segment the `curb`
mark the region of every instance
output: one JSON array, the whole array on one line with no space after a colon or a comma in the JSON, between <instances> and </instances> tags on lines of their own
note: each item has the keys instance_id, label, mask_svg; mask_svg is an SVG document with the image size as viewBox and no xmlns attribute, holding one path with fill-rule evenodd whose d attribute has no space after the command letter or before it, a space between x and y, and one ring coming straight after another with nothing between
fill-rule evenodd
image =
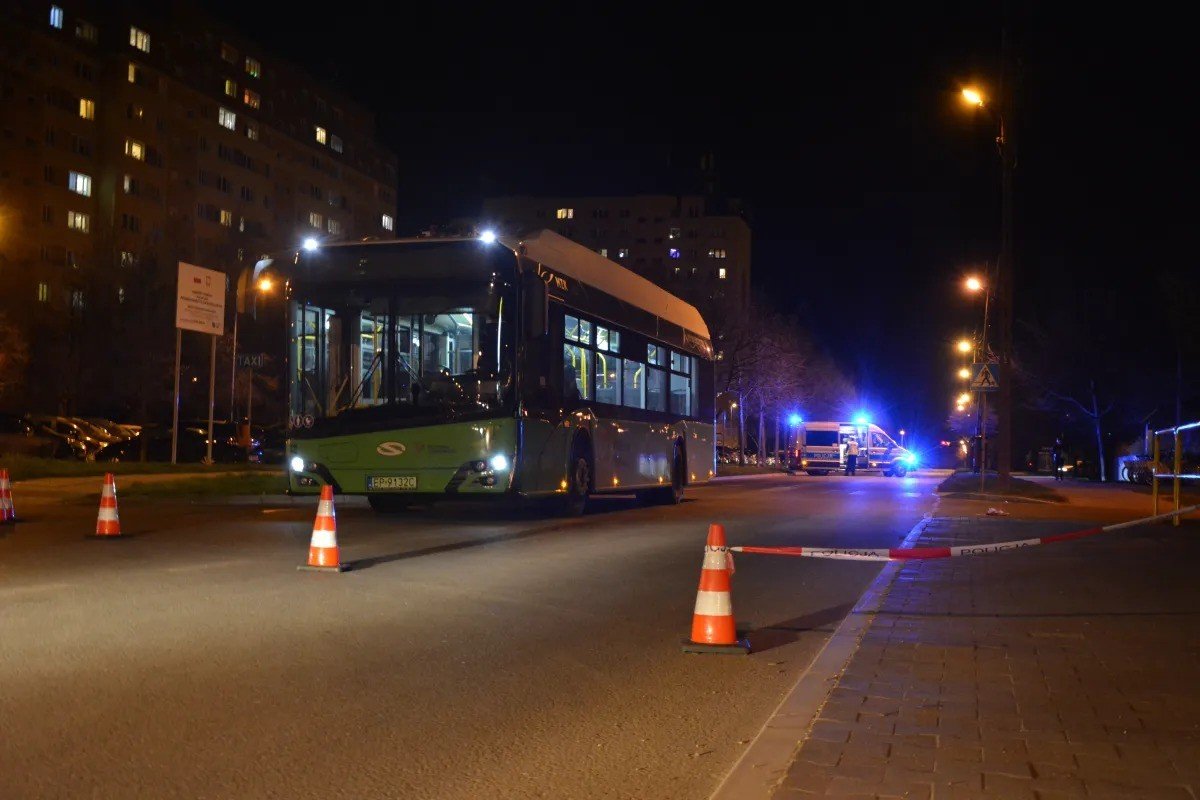
<instances>
[{"instance_id":1,"label":"curb","mask_svg":"<svg viewBox=\"0 0 1200 800\"><path fill-rule=\"evenodd\" d=\"M769 800L786 774L797 752L806 740L812 725L873 622L904 563L893 561L885 565L769 718L749 746L710 796L710 800ZM909 547L917 540L934 517L940 498L935 500L934 509L912 528L901 543L901 547Z\"/></svg>"}]
</instances>

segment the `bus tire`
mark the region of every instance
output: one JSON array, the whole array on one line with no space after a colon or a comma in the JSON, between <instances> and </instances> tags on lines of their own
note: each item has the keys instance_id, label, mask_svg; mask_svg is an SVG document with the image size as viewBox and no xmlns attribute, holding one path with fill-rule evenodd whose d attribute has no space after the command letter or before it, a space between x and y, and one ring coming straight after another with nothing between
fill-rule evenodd
<instances>
[{"instance_id":1,"label":"bus tire","mask_svg":"<svg viewBox=\"0 0 1200 800\"><path fill-rule=\"evenodd\" d=\"M412 505L412 501L402 496L373 494L368 496L368 502L371 509L377 513L385 514L400 513L408 510Z\"/></svg>"},{"instance_id":2,"label":"bus tire","mask_svg":"<svg viewBox=\"0 0 1200 800\"><path fill-rule=\"evenodd\" d=\"M644 490L638 493L639 500L647 504L660 505L676 505L681 503L684 498L686 482L686 455L681 443L677 442L673 449L671 476L671 482L669 486Z\"/></svg>"},{"instance_id":3,"label":"bus tire","mask_svg":"<svg viewBox=\"0 0 1200 800\"><path fill-rule=\"evenodd\" d=\"M586 508L589 493L593 484L594 471L590 448L585 437L577 435L572 446L572 453L569 465L567 494L564 500L564 509L569 516L577 516L583 514Z\"/></svg>"},{"instance_id":4,"label":"bus tire","mask_svg":"<svg viewBox=\"0 0 1200 800\"><path fill-rule=\"evenodd\" d=\"M823 474L825 474L817 470L809 469L805 472L810 476L817 476Z\"/></svg>"}]
</instances>

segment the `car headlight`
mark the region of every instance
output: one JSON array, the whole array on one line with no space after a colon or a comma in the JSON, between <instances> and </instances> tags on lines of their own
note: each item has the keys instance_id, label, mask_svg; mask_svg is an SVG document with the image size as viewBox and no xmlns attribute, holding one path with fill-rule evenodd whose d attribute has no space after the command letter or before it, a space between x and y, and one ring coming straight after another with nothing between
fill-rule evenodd
<instances>
[{"instance_id":1,"label":"car headlight","mask_svg":"<svg viewBox=\"0 0 1200 800\"><path fill-rule=\"evenodd\" d=\"M509 462L506 456L502 454L496 454L488 461L491 469L498 472L507 470L509 466Z\"/></svg>"},{"instance_id":2,"label":"car headlight","mask_svg":"<svg viewBox=\"0 0 1200 800\"><path fill-rule=\"evenodd\" d=\"M290 461L290 467L293 472L303 472L305 467L305 462L303 458L299 456L294 456Z\"/></svg>"}]
</instances>

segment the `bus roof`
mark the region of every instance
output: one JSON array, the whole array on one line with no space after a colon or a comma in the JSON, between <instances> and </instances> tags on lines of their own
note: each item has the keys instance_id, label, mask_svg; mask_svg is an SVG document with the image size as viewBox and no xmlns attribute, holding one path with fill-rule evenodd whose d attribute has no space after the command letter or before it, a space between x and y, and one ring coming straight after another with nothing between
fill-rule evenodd
<instances>
[{"instance_id":1,"label":"bus roof","mask_svg":"<svg viewBox=\"0 0 1200 800\"><path fill-rule=\"evenodd\" d=\"M544 228L518 236L500 235L499 240L508 247L550 268L621 300L641 308L704 338L710 338L709 328L695 307L626 268L573 241Z\"/></svg>"}]
</instances>

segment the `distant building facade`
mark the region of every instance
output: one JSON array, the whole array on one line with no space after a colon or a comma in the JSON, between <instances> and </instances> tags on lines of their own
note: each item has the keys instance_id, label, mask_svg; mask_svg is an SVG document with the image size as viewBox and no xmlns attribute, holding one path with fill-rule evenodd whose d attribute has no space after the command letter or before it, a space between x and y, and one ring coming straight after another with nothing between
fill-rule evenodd
<instances>
[{"instance_id":1,"label":"distant building facade","mask_svg":"<svg viewBox=\"0 0 1200 800\"><path fill-rule=\"evenodd\" d=\"M328 241L393 236L396 212L397 158L378 144L373 116L340 93L320 85L299 68L263 53L255 44L190 7L120 3L31 2L15 0L0 19L0 311L28 337L30 376L23 404L78 406L95 373L88 350L98 337L125 335L147 343L172 342L176 262L182 260L235 275L262 255L293 246L309 235Z\"/></svg>"},{"instance_id":2,"label":"distant building facade","mask_svg":"<svg viewBox=\"0 0 1200 800\"><path fill-rule=\"evenodd\" d=\"M493 225L502 230L513 231L530 228L548 228L578 242L654 282L699 308L711 327L718 329L725 320L745 309L749 299L751 255L751 226L734 208L718 208L703 196L638 195L622 197L540 197L516 196L485 199L481 224Z\"/></svg>"}]
</instances>

